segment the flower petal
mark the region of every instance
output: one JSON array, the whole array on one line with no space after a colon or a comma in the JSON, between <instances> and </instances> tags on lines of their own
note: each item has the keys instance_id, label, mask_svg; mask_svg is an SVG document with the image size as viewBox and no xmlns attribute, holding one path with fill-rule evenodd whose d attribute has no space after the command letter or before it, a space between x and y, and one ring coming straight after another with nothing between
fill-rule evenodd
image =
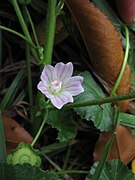
<instances>
[{"instance_id":1,"label":"flower petal","mask_svg":"<svg viewBox=\"0 0 135 180\"><path fill-rule=\"evenodd\" d=\"M81 84L83 81L83 77L79 76L75 76L73 77L72 77L68 79L65 81L64 80L64 84L63 87L64 85L64 90L69 92L73 96L79 95L80 93L84 92L84 90Z\"/></svg>"},{"instance_id":2,"label":"flower petal","mask_svg":"<svg viewBox=\"0 0 135 180\"><path fill-rule=\"evenodd\" d=\"M60 109L62 108L62 106L70 102L73 102L73 98L70 93L66 92L61 93L59 96L55 96L52 98L51 99L52 104L57 108Z\"/></svg>"},{"instance_id":3,"label":"flower petal","mask_svg":"<svg viewBox=\"0 0 135 180\"><path fill-rule=\"evenodd\" d=\"M40 81L37 86L38 89L48 98L52 98L53 96L54 95L50 94L46 87L44 85L42 81Z\"/></svg>"},{"instance_id":4,"label":"flower petal","mask_svg":"<svg viewBox=\"0 0 135 180\"><path fill-rule=\"evenodd\" d=\"M44 71L43 69L41 76L41 79L44 85L48 87L53 80L52 76L54 69L54 67L50 65L45 65Z\"/></svg>"},{"instance_id":5,"label":"flower petal","mask_svg":"<svg viewBox=\"0 0 135 180\"><path fill-rule=\"evenodd\" d=\"M64 89L69 92L72 96L76 96L83 92L84 92L84 90L82 86L73 86L69 88L67 89L68 88Z\"/></svg>"},{"instance_id":6,"label":"flower petal","mask_svg":"<svg viewBox=\"0 0 135 180\"><path fill-rule=\"evenodd\" d=\"M56 79L62 81L72 76L73 72L73 64L70 62L66 64L62 63L58 63L55 65L53 77L56 78L58 78Z\"/></svg>"}]
</instances>

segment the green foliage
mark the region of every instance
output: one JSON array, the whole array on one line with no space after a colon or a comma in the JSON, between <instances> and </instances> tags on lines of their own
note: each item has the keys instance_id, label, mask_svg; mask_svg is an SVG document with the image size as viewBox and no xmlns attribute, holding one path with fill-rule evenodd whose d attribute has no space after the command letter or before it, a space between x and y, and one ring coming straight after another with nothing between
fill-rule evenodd
<instances>
[{"instance_id":1,"label":"green foliage","mask_svg":"<svg viewBox=\"0 0 135 180\"><path fill-rule=\"evenodd\" d=\"M131 132L133 137L135 137L135 115L130 114L126 113L124 113L120 112L119 115L119 122L120 124L128 127L129 129L130 127Z\"/></svg>"},{"instance_id":2,"label":"green foliage","mask_svg":"<svg viewBox=\"0 0 135 180\"><path fill-rule=\"evenodd\" d=\"M92 120L94 123L95 127L101 130L102 131L108 131L112 129L113 127L113 115L114 117L113 109L110 104L105 104L101 106L97 105L85 107L75 108L75 111L80 115L82 119L86 119L88 121ZM75 98L75 102L80 102L90 100L97 100L101 98L104 98L105 96L102 90L95 81L90 74L91 73L85 72L80 74L80 75L84 77L84 80L83 85L85 92L81 94Z\"/></svg>"},{"instance_id":3,"label":"green foliage","mask_svg":"<svg viewBox=\"0 0 135 180\"><path fill-rule=\"evenodd\" d=\"M124 125L130 128L135 128L135 115L124 113L120 112L119 116L119 120L120 124Z\"/></svg>"},{"instance_id":4,"label":"green foliage","mask_svg":"<svg viewBox=\"0 0 135 180\"><path fill-rule=\"evenodd\" d=\"M63 149L67 149L68 146L73 144L72 143L71 141L73 140L66 142L59 142L45 146L44 146L40 148L40 152L38 152L42 155L43 154L47 154L56 152ZM73 141L74 143L74 140Z\"/></svg>"},{"instance_id":5,"label":"green foliage","mask_svg":"<svg viewBox=\"0 0 135 180\"><path fill-rule=\"evenodd\" d=\"M134 62L135 56L135 41L134 37L131 36L130 40L132 37L132 41L130 41L130 46L131 44L129 59L128 60L128 64L129 64L132 71L131 78L131 84L134 88L135 86L135 60Z\"/></svg>"},{"instance_id":6,"label":"green foliage","mask_svg":"<svg viewBox=\"0 0 135 180\"><path fill-rule=\"evenodd\" d=\"M77 126L74 120L73 119L73 112L72 112L69 110L57 110L49 112L49 117L48 115L47 123L51 125L52 127L57 129L59 132L58 131L58 135L57 139L59 139L61 141L67 141L74 138L77 132Z\"/></svg>"},{"instance_id":7,"label":"green foliage","mask_svg":"<svg viewBox=\"0 0 135 180\"><path fill-rule=\"evenodd\" d=\"M135 23L128 25L129 29L132 29L130 30L135 31Z\"/></svg>"},{"instance_id":8,"label":"green foliage","mask_svg":"<svg viewBox=\"0 0 135 180\"><path fill-rule=\"evenodd\" d=\"M31 51L34 57L39 61L39 56L44 53L45 60L51 64L51 60L54 60L53 63L57 63L57 58L55 60L51 58L54 44L53 44L55 32L55 28L56 16L60 14L64 4L64 0L57 1L57 7L56 4L56 0L50 0L46 1L42 0L11 0L12 4L18 17L24 35L5 27L5 30L13 33L24 39L30 46ZM0 179L3 180L9 179L18 180L39 180L43 179L52 180L56 180L60 179L58 175L50 171L44 171L39 168L41 161L39 156L39 152L33 150L32 146L22 144L6 158L5 143L3 135L4 135L2 121L2 116L1 119L1 132L0 137L1 141L0 152L0 158L2 162L7 161L12 164L0 163ZM58 130L58 135L57 139L61 141L60 143L55 143L41 148L40 154L49 153L54 155L58 152L72 144L72 140L70 144L68 140L75 138L77 131L77 120L73 119L74 113L72 110L63 110L56 110L52 109L47 119L47 123ZM92 178L94 173L100 176L99 180L124 180L128 179L133 180L134 176L122 162L116 160L104 163L112 144L115 135L113 133L111 138L108 142L103 153L100 161L99 162L99 171L96 163L92 168L89 175L85 178L88 180ZM93 121L96 128L100 129L100 131L107 131L114 130L114 110L111 106L111 104L104 104L102 105L96 105L84 107L74 108L75 112L80 115L81 118L89 121ZM2 98L1 107L2 110L8 109L14 105L18 101L23 100L27 102L27 99L23 97L27 92L25 88L21 89L23 80L26 76L26 70L21 69L18 73L10 85L4 98ZM100 87L88 72L80 74L84 77L83 85L85 92L76 97L75 100L77 103L90 100L100 100L101 98L105 98L105 95ZM32 35L28 31L42 21L46 14L47 11L50 17L46 23L46 29L48 41L45 45L45 51L40 47L36 47L33 41ZM65 41L57 45L58 48L65 50L66 54L70 55L71 59L78 59L79 55L84 68L84 63L88 67L90 66L86 59L88 59L82 44L75 31L74 34L74 39L76 39L77 45L74 52L73 45L70 41L69 45L65 43ZM106 13L109 18L119 31L122 38L123 44L126 42L125 35L122 30L123 24L109 5L106 0L92 0L102 11ZM131 29L130 35L130 39L133 39L130 48L132 58L129 59L129 63L132 69L132 85L135 85L135 65L134 61L135 53L135 45L134 36L135 26L127 26ZM134 115L129 115L125 113L120 113L119 119L119 123L127 126L131 128L135 128ZM66 160L60 173L68 177L66 173L71 173L70 170L66 172L65 164L70 163L70 157L74 156L74 152L79 152L74 149L72 155L72 151L68 151L67 155L63 154L59 156ZM34 104L32 102L26 111L27 112L34 107L38 107L37 117L33 120L37 121L33 126L35 131L38 129L34 128L42 122L39 120L43 114L39 114L45 110L38 106L39 102ZM34 76L32 77L29 70L29 78L34 78L28 81L34 82L31 87L35 87L36 80L39 69L35 65L34 61L29 62L27 58L26 67L30 66L32 62L33 72ZM22 13L21 10L16 2L26 5L30 3L32 16L28 21L31 25L31 27L27 26L24 16L29 16L25 11L26 6L23 7ZM54 159L50 159L49 163L45 164L45 168L50 167L50 164L58 168L61 169L59 166L57 167L57 162L53 162ZM13 55L13 60L18 61L23 51L16 57L15 53L11 46L11 55ZM22 119L21 118L16 120L28 131L31 124L23 124ZM84 166L76 161L75 172L73 169L72 173L83 173L78 170L76 172L77 167ZM38 89L33 90L29 88L28 91L34 98ZM3 62L3 68L11 61L4 62L5 57L1 55L1 59L4 57ZM60 53L54 52L54 58L59 56L62 60ZM58 34L63 28L63 23L62 26L58 24ZM80 154L75 154L76 158L80 160ZM9 18L9 23L12 19L12 12ZM74 23L69 25L73 30ZM19 29L16 21L15 20L16 25L12 27L16 27ZM79 54L78 53L77 49L81 49ZM8 87L2 86L5 90ZM60 160L60 167L63 161ZM78 65L78 61L73 63ZM47 108L47 103L43 105ZM95 173L96 168L98 172L99 173ZM1 94L6 91L2 90ZM48 7L47 4L52 3ZM34 23L31 22L33 18ZM71 37L68 37L67 41ZM61 54L65 56L63 52ZM47 62L43 62L44 65ZM52 137L55 134L51 134ZM58 165L59 163L59 157L58 159ZM135 133L134 129L132 132ZM8 40L8 35L6 41ZM36 110L34 112L36 115ZM1 26L1 28L5 26ZM41 65L40 69L42 69ZM43 122L45 122L46 118Z\"/></svg>"},{"instance_id":9,"label":"green foliage","mask_svg":"<svg viewBox=\"0 0 135 180\"><path fill-rule=\"evenodd\" d=\"M126 180L128 179L133 180L135 179L133 173L129 170L125 164L118 160L111 160L113 161L108 161L106 162L100 177L99 180ZM91 180L92 177L98 164L99 163L95 163L92 167L90 171L90 173L86 178L86 180Z\"/></svg>"},{"instance_id":10,"label":"green foliage","mask_svg":"<svg viewBox=\"0 0 135 180\"><path fill-rule=\"evenodd\" d=\"M29 164L19 165L21 164L15 165L15 166L4 163L1 163L0 166L0 179L2 180L6 180L10 179L15 180L41 180L45 179L50 180L59 180L59 178L55 173L47 171L44 171L38 168L39 167L34 167Z\"/></svg>"},{"instance_id":11,"label":"green foliage","mask_svg":"<svg viewBox=\"0 0 135 180\"><path fill-rule=\"evenodd\" d=\"M22 83L22 81L26 75L26 71L23 69L24 70L20 70L16 76L8 89L7 93L6 94L2 100L1 105L1 107L3 110L9 108L12 104L14 100L17 95L19 89Z\"/></svg>"}]
</instances>

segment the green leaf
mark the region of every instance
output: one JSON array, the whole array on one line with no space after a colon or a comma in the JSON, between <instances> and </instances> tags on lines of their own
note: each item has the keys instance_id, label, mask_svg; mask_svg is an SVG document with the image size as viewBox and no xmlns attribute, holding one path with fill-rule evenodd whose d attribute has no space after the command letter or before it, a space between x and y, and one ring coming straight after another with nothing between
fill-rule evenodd
<instances>
[{"instance_id":1,"label":"green leaf","mask_svg":"<svg viewBox=\"0 0 135 180\"><path fill-rule=\"evenodd\" d=\"M130 127L131 132L133 137L135 137L135 115L133 115L125 113L120 112L119 117L119 122L120 124L128 127L129 129Z\"/></svg>"},{"instance_id":2,"label":"green leaf","mask_svg":"<svg viewBox=\"0 0 135 180\"><path fill-rule=\"evenodd\" d=\"M22 83L22 81L26 75L26 70L22 69L24 70L20 70L16 76L8 89L7 93L6 94L2 100L1 104L1 108L4 109L6 109L10 107L10 104L11 106L17 93L19 88L20 88L20 87Z\"/></svg>"},{"instance_id":3,"label":"green leaf","mask_svg":"<svg viewBox=\"0 0 135 180\"><path fill-rule=\"evenodd\" d=\"M129 25L128 26L131 30L135 32L135 23Z\"/></svg>"},{"instance_id":4,"label":"green leaf","mask_svg":"<svg viewBox=\"0 0 135 180\"><path fill-rule=\"evenodd\" d=\"M119 120L120 124L124 125L130 128L135 128L135 115L133 115L125 113L120 112L119 116Z\"/></svg>"},{"instance_id":5,"label":"green leaf","mask_svg":"<svg viewBox=\"0 0 135 180\"><path fill-rule=\"evenodd\" d=\"M6 180L10 179L15 180L41 180L45 179L50 180L59 180L59 178L55 173L47 171L44 171L38 168L39 167L34 167L28 164L20 165L20 164L13 166L14 165L10 165L3 163L1 163L0 166L0 179L2 180Z\"/></svg>"},{"instance_id":6,"label":"green leaf","mask_svg":"<svg viewBox=\"0 0 135 180\"><path fill-rule=\"evenodd\" d=\"M80 115L82 119L86 119L88 121L92 120L93 121L96 128L100 129L100 131L108 131L112 129L113 127L113 123L114 111L110 104L104 104L101 106L97 105L84 107L75 108L75 111ZM84 86L84 92L79 95L80 96L75 97L75 102L80 102L90 100L97 100L101 98L105 98L105 96L102 90L95 81L92 77L89 72L86 72L79 74L84 77L83 88Z\"/></svg>"},{"instance_id":7,"label":"green leaf","mask_svg":"<svg viewBox=\"0 0 135 180\"><path fill-rule=\"evenodd\" d=\"M135 39L133 39L133 36L129 36L131 37L129 38L133 40L131 41L130 39L131 48L130 47L130 52L128 60L128 64L129 64L132 71L130 72L132 72L131 75L131 80L130 78L131 82L131 86L135 87L135 59L134 61L135 57Z\"/></svg>"},{"instance_id":8,"label":"green leaf","mask_svg":"<svg viewBox=\"0 0 135 180\"><path fill-rule=\"evenodd\" d=\"M127 167L125 164L118 160L113 160L111 161L107 161L104 167L100 177L99 180L129 180L127 179L131 180L135 180L134 175ZM98 164L99 163L95 163L92 167L90 171L90 173L86 178L86 180L91 180L92 177Z\"/></svg>"},{"instance_id":9,"label":"green leaf","mask_svg":"<svg viewBox=\"0 0 135 180\"><path fill-rule=\"evenodd\" d=\"M77 130L77 126L74 120L73 119L72 115L73 113L69 110L57 110L49 112L49 117L48 115L47 123L51 125L52 127L57 129L59 131L58 134L57 140L58 139L61 141L67 141L74 138L76 136Z\"/></svg>"},{"instance_id":10,"label":"green leaf","mask_svg":"<svg viewBox=\"0 0 135 180\"><path fill-rule=\"evenodd\" d=\"M45 146L41 147L40 150L39 154L43 154L54 153L58 151L58 150L62 150L60 151L64 150L70 145L74 144L76 142L74 140L72 141L73 140L66 142L59 142Z\"/></svg>"}]
</instances>

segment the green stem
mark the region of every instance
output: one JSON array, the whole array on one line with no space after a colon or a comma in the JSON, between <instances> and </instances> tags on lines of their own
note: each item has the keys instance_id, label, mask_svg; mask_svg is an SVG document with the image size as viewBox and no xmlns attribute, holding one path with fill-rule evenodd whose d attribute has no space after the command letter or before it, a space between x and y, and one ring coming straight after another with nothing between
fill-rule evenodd
<instances>
[{"instance_id":1,"label":"green stem","mask_svg":"<svg viewBox=\"0 0 135 180\"><path fill-rule=\"evenodd\" d=\"M18 32L9 28L5 27L1 25L0 24L0 29L10 32L18 36L24 40L34 48L38 48L32 43L34 42L28 41L30 40L25 37L25 36Z\"/></svg>"},{"instance_id":2,"label":"green stem","mask_svg":"<svg viewBox=\"0 0 135 180\"><path fill-rule=\"evenodd\" d=\"M30 51L28 43L26 46L26 58L27 72L28 87L28 92L30 107L30 117L32 123L33 121L34 117L33 106L34 108L33 102L33 98L32 83L32 79L31 68L30 55Z\"/></svg>"},{"instance_id":3,"label":"green stem","mask_svg":"<svg viewBox=\"0 0 135 180\"><path fill-rule=\"evenodd\" d=\"M81 170L63 170L59 172L54 171L50 171L53 172L59 175L68 174L89 174L89 171Z\"/></svg>"},{"instance_id":4,"label":"green stem","mask_svg":"<svg viewBox=\"0 0 135 180\"><path fill-rule=\"evenodd\" d=\"M34 145L39 137L46 122L48 116L48 112L49 112L47 108L46 109L46 114L40 127L36 135L31 144L31 146L35 146Z\"/></svg>"},{"instance_id":5,"label":"green stem","mask_svg":"<svg viewBox=\"0 0 135 180\"><path fill-rule=\"evenodd\" d=\"M0 162L6 162L6 147L5 142L4 129L3 123L1 109L0 111Z\"/></svg>"},{"instance_id":6,"label":"green stem","mask_svg":"<svg viewBox=\"0 0 135 180\"><path fill-rule=\"evenodd\" d=\"M66 158L65 157L63 168L62 167L63 170L67 168L67 166L70 154L71 154L71 146L69 146L67 151Z\"/></svg>"},{"instance_id":7,"label":"green stem","mask_svg":"<svg viewBox=\"0 0 135 180\"><path fill-rule=\"evenodd\" d=\"M98 165L92 178L90 179L93 180L98 180L101 174L102 170L104 166L104 164L106 160L108 154L110 150L114 140L115 136L114 132L111 137L107 143L105 147L104 151L102 155Z\"/></svg>"},{"instance_id":8,"label":"green stem","mask_svg":"<svg viewBox=\"0 0 135 180\"><path fill-rule=\"evenodd\" d=\"M33 101L33 96L32 85L32 81L31 66L30 53L30 49L28 44L26 44L26 59L27 73L28 90L28 95L30 107L30 119L33 124L34 115L33 108L34 108ZM27 15L28 17L28 15L25 9L23 9L23 10L24 19L27 26L28 23Z\"/></svg>"},{"instance_id":9,"label":"green stem","mask_svg":"<svg viewBox=\"0 0 135 180\"><path fill-rule=\"evenodd\" d=\"M24 6L24 9L26 13L30 24L32 29L33 34L37 47L40 47L37 37L36 33L33 22L29 13L27 6Z\"/></svg>"},{"instance_id":10,"label":"green stem","mask_svg":"<svg viewBox=\"0 0 135 180\"><path fill-rule=\"evenodd\" d=\"M119 85L125 70L128 58L129 50L129 32L127 27L125 26L124 25L126 36L126 47L124 59L120 72L118 77L112 90L110 94L110 96L113 96L118 88Z\"/></svg>"},{"instance_id":11,"label":"green stem","mask_svg":"<svg viewBox=\"0 0 135 180\"><path fill-rule=\"evenodd\" d=\"M14 9L16 13L21 26L24 34L31 43L32 45L33 43L33 41L32 40L29 32L25 22L21 12L16 0L12 0L11 2L12 2ZM37 53L35 49L31 47L31 51L33 55L36 59L37 60L39 60L39 58Z\"/></svg>"},{"instance_id":12,"label":"green stem","mask_svg":"<svg viewBox=\"0 0 135 180\"><path fill-rule=\"evenodd\" d=\"M48 6L47 17L46 32L45 42L44 49L45 49L44 53L44 57L42 61L43 66L44 65L47 64L51 64L52 58L53 47L54 41L55 32L56 22L56 6L57 0L48 0Z\"/></svg>"},{"instance_id":13,"label":"green stem","mask_svg":"<svg viewBox=\"0 0 135 180\"><path fill-rule=\"evenodd\" d=\"M101 98L99 99L86 101L75 103L68 104L63 107L65 109L70 109L72 108L83 107L97 105L101 105L107 103L117 102L129 99L131 99L135 98L135 91L130 93L129 93L112 97ZM49 110L56 110L56 108L54 107L48 107Z\"/></svg>"},{"instance_id":14,"label":"green stem","mask_svg":"<svg viewBox=\"0 0 135 180\"><path fill-rule=\"evenodd\" d=\"M102 171L104 167L105 162L111 148L115 137L116 135L116 128L118 124L119 111L119 107L118 109L117 107L114 120L114 129L112 135L108 141L103 152L101 157L99 161L99 163L92 178L90 179L93 180L98 180L100 177Z\"/></svg>"},{"instance_id":15,"label":"green stem","mask_svg":"<svg viewBox=\"0 0 135 180\"><path fill-rule=\"evenodd\" d=\"M69 146L71 146L77 143L79 141L75 140L71 140L67 142L59 142L45 146L46 147L41 147L40 152L38 153L43 154L54 153L56 151L60 152L58 151L60 150L64 150L65 152L65 149Z\"/></svg>"}]
</instances>

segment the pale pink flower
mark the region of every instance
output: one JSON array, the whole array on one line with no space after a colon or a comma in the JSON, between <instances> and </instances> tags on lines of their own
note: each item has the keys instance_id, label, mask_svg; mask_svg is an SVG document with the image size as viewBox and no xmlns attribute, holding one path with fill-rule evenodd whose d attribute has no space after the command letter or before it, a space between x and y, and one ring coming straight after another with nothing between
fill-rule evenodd
<instances>
[{"instance_id":1,"label":"pale pink flower","mask_svg":"<svg viewBox=\"0 0 135 180\"><path fill-rule=\"evenodd\" d=\"M85 91L81 85L83 81L83 77L79 76L75 76L71 77L73 73L73 64L70 62L66 64L62 63L57 63L54 67L50 65L45 65L45 67L41 75L41 80L38 84L38 88L46 97L50 99L52 103L56 108L61 109L63 106L64 105L70 102L73 102L73 96L79 95L81 93Z\"/></svg>"}]
</instances>

